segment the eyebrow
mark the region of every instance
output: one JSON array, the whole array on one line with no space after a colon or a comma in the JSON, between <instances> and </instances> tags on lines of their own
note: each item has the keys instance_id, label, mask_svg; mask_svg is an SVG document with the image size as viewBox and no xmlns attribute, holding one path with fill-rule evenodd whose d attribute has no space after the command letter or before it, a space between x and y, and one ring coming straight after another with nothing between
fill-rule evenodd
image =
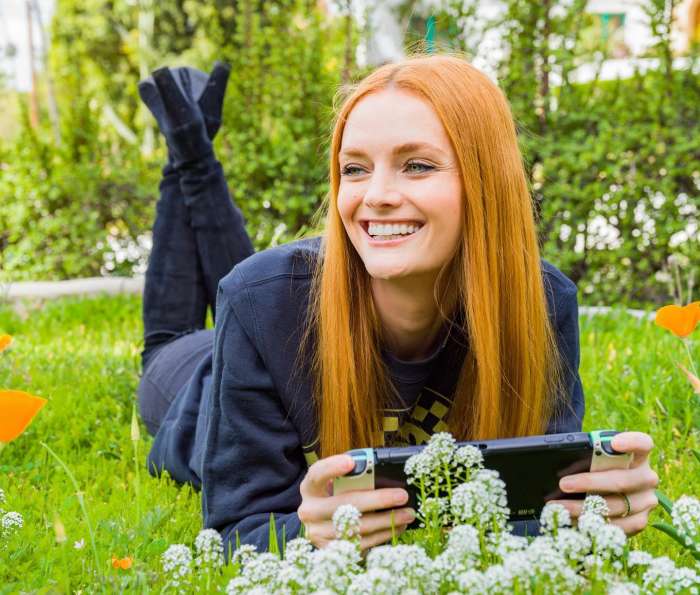
<instances>
[{"instance_id":1,"label":"eyebrow","mask_svg":"<svg viewBox=\"0 0 700 595\"><path fill-rule=\"evenodd\" d=\"M431 150L444 155L444 151L432 144L424 142L408 142L393 148L392 155L396 156L423 150ZM366 152L360 148L350 147L340 152L340 156L349 157L366 156Z\"/></svg>"}]
</instances>

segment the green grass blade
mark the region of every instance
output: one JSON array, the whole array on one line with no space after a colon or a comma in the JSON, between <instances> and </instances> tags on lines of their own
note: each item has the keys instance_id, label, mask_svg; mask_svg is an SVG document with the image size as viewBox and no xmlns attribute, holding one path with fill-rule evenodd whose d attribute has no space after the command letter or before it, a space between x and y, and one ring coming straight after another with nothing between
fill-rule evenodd
<instances>
[{"instance_id":1,"label":"green grass blade","mask_svg":"<svg viewBox=\"0 0 700 595\"><path fill-rule=\"evenodd\" d=\"M672 500L664 494L658 490L656 490L655 493L660 504L665 511L670 515L672 510L673 504Z\"/></svg>"},{"instance_id":2,"label":"green grass blade","mask_svg":"<svg viewBox=\"0 0 700 595\"><path fill-rule=\"evenodd\" d=\"M274 513L270 513L269 530L269 543L268 552L279 555L279 546L277 537L276 526L275 522Z\"/></svg>"}]
</instances>

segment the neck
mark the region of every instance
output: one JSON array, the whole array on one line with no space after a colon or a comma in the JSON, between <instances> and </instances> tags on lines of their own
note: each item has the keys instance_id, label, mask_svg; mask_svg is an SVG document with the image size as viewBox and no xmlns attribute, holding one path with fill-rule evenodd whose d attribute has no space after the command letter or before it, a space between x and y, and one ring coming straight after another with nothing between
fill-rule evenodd
<instances>
[{"instance_id":1,"label":"neck","mask_svg":"<svg viewBox=\"0 0 700 595\"><path fill-rule=\"evenodd\" d=\"M381 321L387 348L398 357L408 361L422 359L431 352L442 325L442 321L433 295L435 278L386 280L372 278L371 283L374 303Z\"/></svg>"}]
</instances>

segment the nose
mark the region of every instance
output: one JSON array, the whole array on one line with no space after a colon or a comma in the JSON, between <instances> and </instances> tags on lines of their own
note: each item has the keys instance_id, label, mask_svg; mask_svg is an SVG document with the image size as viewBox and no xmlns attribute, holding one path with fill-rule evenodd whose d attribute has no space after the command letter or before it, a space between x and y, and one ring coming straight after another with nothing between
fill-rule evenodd
<instances>
[{"instance_id":1,"label":"nose","mask_svg":"<svg viewBox=\"0 0 700 595\"><path fill-rule=\"evenodd\" d=\"M393 177L390 172L377 169L371 175L370 181L363 198L363 203L369 208L376 209L389 208L400 205L403 196L395 186Z\"/></svg>"}]
</instances>

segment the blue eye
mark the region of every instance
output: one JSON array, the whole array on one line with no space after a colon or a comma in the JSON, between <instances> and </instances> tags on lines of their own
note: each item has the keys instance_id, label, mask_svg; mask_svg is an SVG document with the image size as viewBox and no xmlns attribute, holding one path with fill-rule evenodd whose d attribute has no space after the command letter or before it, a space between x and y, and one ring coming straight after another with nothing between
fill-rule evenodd
<instances>
[{"instance_id":1,"label":"blue eye","mask_svg":"<svg viewBox=\"0 0 700 595\"><path fill-rule=\"evenodd\" d=\"M428 164L416 161L411 161L406 164L406 170L410 173L424 173L434 169L434 167Z\"/></svg>"},{"instance_id":2,"label":"blue eye","mask_svg":"<svg viewBox=\"0 0 700 595\"><path fill-rule=\"evenodd\" d=\"M363 173L364 169L358 166L352 165L348 165L343 167L341 171L341 176L351 176L356 175L359 173Z\"/></svg>"}]
</instances>

